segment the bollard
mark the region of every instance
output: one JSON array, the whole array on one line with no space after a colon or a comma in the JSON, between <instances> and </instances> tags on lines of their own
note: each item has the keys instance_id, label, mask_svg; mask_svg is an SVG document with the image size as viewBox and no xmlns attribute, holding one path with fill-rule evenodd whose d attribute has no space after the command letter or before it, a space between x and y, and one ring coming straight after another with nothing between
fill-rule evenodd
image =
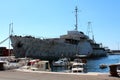
<instances>
[{"instance_id":1,"label":"bollard","mask_svg":"<svg viewBox=\"0 0 120 80\"><path fill-rule=\"evenodd\" d=\"M110 72L111 76L115 76L118 77L119 76L117 72L117 65L110 65L109 68L110 68Z\"/></svg>"}]
</instances>

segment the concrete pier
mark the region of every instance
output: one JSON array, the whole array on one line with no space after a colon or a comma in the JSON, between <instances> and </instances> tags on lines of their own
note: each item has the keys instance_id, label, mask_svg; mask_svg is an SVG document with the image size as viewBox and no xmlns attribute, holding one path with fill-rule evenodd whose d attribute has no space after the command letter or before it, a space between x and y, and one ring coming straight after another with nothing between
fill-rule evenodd
<instances>
[{"instance_id":1,"label":"concrete pier","mask_svg":"<svg viewBox=\"0 0 120 80\"><path fill-rule=\"evenodd\" d=\"M94 72L90 73L86 73L76 74L65 73L51 72L32 72L24 71L26 72L22 71L19 71L11 70L9 71L0 71L0 80L120 80L120 77L113 77L109 75L111 74L107 73L92 73Z\"/></svg>"}]
</instances>

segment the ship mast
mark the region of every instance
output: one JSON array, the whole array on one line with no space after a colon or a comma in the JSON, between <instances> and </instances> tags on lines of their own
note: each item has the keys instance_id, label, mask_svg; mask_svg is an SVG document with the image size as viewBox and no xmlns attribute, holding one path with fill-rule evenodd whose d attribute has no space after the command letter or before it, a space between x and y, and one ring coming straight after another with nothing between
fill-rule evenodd
<instances>
[{"instance_id":1,"label":"ship mast","mask_svg":"<svg viewBox=\"0 0 120 80\"><path fill-rule=\"evenodd\" d=\"M75 12L75 16L76 20L75 29L77 32L78 28L78 14L77 16L78 9L76 5Z\"/></svg>"}]
</instances>

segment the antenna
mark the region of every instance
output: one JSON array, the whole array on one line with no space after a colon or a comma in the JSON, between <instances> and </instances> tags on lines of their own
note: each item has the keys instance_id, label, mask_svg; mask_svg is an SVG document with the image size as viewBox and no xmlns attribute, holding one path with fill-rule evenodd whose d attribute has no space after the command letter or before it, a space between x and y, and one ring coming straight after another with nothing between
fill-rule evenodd
<instances>
[{"instance_id":1,"label":"antenna","mask_svg":"<svg viewBox=\"0 0 120 80\"><path fill-rule=\"evenodd\" d=\"M78 9L76 5L75 12L76 21L75 28L76 32L78 29L78 14L77 16Z\"/></svg>"},{"instance_id":2,"label":"antenna","mask_svg":"<svg viewBox=\"0 0 120 80\"><path fill-rule=\"evenodd\" d=\"M13 34L13 22L9 24L9 36Z\"/></svg>"},{"instance_id":3,"label":"antenna","mask_svg":"<svg viewBox=\"0 0 120 80\"><path fill-rule=\"evenodd\" d=\"M94 36L91 23L89 20L87 28L87 33L88 37L91 37L94 41Z\"/></svg>"},{"instance_id":4,"label":"antenna","mask_svg":"<svg viewBox=\"0 0 120 80\"><path fill-rule=\"evenodd\" d=\"M13 22L9 24L9 36L13 35Z\"/></svg>"}]
</instances>

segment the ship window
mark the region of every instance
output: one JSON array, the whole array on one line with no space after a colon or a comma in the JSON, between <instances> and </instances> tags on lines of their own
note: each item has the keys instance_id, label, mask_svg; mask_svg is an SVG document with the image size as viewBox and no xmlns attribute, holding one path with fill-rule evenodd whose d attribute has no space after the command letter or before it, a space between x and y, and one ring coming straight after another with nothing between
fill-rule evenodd
<instances>
[{"instance_id":1,"label":"ship window","mask_svg":"<svg viewBox=\"0 0 120 80\"><path fill-rule=\"evenodd\" d=\"M65 42L67 43L74 44L78 44L80 42L78 40L70 39L66 39Z\"/></svg>"}]
</instances>

